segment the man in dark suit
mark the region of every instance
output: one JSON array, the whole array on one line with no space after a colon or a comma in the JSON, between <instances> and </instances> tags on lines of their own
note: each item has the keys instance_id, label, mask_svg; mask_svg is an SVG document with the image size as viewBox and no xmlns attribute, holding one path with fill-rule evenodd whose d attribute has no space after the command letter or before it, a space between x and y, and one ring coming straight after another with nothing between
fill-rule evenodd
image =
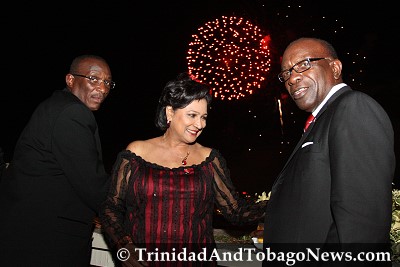
<instances>
[{"instance_id":1,"label":"man in dark suit","mask_svg":"<svg viewBox=\"0 0 400 267\"><path fill-rule=\"evenodd\" d=\"M309 125L273 185L265 219L264 248L288 250L295 249L302 250L311 244L315 248L340 250L346 252L364 251L369 249L378 251L388 249L390 244L389 235L391 224L391 193L395 167L394 142L394 135L390 119L382 107L373 99L364 93L353 90L342 81L342 65L334 48L326 41L314 38L301 38L290 43L282 57L282 71L278 76L279 80L284 83L287 91L300 109L311 113L315 117ZM271 262L264 260L264 266L284 265L284 262ZM333 262L333 266L341 266L339 262ZM363 262L361 266L368 266L368 262ZM308 266L311 262L302 262ZM351 259L351 264L358 262ZM295 266L302 266L300 262Z\"/></svg>"},{"instance_id":2,"label":"man in dark suit","mask_svg":"<svg viewBox=\"0 0 400 267\"><path fill-rule=\"evenodd\" d=\"M41 103L35 110L20 136L15 148L13 157L0 185L0 208L1 212L0 227L0 266L88 266L90 261L91 243L94 219L101 203L105 198L109 185L109 176L106 172L102 160L102 153L98 126L92 111L98 110L114 85L109 66L103 58L93 55L83 55L74 59L66 76L66 89L55 91L51 97Z\"/></svg>"}]
</instances>

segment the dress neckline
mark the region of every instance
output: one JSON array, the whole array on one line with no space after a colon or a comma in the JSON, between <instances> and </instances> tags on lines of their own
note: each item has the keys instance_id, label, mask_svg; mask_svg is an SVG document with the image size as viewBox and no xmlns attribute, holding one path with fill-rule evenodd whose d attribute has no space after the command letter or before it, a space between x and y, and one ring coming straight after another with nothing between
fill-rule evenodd
<instances>
[{"instance_id":1,"label":"dress neckline","mask_svg":"<svg viewBox=\"0 0 400 267\"><path fill-rule=\"evenodd\" d=\"M126 150L120 151L123 156L124 154L128 156L133 158L139 162L144 164L145 165L154 169L169 170L180 170L190 168L199 168L213 161L215 157L219 154L218 150L212 148L210 153L205 159L205 160L198 164L188 165L177 167L172 168L163 166L158 164L147 161L140 156L129 150L124 149Z\"/></svg>"}]
</instances>

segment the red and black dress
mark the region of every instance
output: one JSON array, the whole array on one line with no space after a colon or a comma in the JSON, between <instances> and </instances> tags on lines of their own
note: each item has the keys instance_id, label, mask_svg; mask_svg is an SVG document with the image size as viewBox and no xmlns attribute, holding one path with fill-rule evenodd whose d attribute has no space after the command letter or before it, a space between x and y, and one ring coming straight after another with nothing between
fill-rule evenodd
<instances>
[{"instance_id":1,"label":"red and black dress","mask_svg":"<svg viewBox=\"0 0 400 267\"><path fill-rule=\"evenodd\" d=\"M125 150L119 153L113 168L111 188L103 207L101 216L102 224L105 234L112 246L117 243L125 236L129 235L135 245L146 247L148 251L157 250L181 252L184 247L187 252L192 251L198 252L207 247L207 253L211 253L215 245L213 233L213 216L215 204L229 222L237 225L255 221L261 219L265 214L266 201L255 204L250 204L237 193L231 181L229 172L225 160L217 150L213 149L210 154L201 164L176 168L168 168L146 161L132 152ZM201 266L201 262L187 262L180 265L184 266ZM155 262L150 262L150 266L167 266L166 262ZM203 266L214 266L212 262L203 262ZM169 266L179 266L179 262L172 262Z\"/></svg>"}]
</instances>

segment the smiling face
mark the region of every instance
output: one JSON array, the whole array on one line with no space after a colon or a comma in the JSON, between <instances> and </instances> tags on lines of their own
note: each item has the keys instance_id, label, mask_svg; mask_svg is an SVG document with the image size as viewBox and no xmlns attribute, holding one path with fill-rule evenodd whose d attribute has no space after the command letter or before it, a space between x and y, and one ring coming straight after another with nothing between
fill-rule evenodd
<instances>
[{"instance_id":1,"label":"smiling face","mask_svg":"<svg viewBox=\"0 0 400 267\"><path fill-rule=\"evenodd\" d=\"M318 106L322 102L333 86L341 82L341 73L342 65L340 61L331 57L327 48L320 42L313 39L303 39L292 43L288 46L283 55L281 64L282 70L287 70L291 68L297 63L308 58L326 58L324 59L310 62L311 66L309 70L299 73L292 69L289 79L285 82L285 86L290 95L300 109L309 112L314 111Z\"/></svg>"},{"instance_id":2,"label":"smiling face","mask_svg":"<svg viewBox=\"0 0 400 267\"><path fill-rule=\"evenodd\" d=\"M73 74L83 75L81 76L74 75L70 73L66 75L66 82L67 86L71 92L81 100L90 110L94 111L99 109L101 104L105 99L109 93L109 88L102 82L98 83L94 83L87 77L91 76L102 80L111 81L111 72L109 67L106 62L98 59L92 58L87 58L80 64L78 72ZM86 76L86 78L82 76Z\"/></svg>"},{"instance_id":3,"label":"smiling face","mask_svg":"<svg viewBox=\"0 0 400 267\"><path fill-rule=\"evenodd\" d=\"M188 143L192 143L196 141L197 137L201 134L202 130L206 127L207 113L207 102L204 98L200 100L195 100L185 107L181 109L174 110L171 106L166 106L166 112L167 118L170 122L170 126L168 129L168 131L178 137L183 142Z\"/></svg>"}]
</instances>

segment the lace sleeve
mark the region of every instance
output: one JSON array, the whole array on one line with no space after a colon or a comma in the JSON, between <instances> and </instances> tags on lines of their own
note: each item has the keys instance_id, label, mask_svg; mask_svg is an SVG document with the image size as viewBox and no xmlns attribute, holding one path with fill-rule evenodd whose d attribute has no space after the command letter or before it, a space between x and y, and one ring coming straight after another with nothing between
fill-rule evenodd
<instances>
[{"instance_id":1,"label":"lace sleeve","mask_svg":"<svg viewBox=\"0 0 400 267\"><path fill-rule=\"evenodd\" d=\"M212 163L214 171L214 187L216 198L216 205L221 211L224 217L231 223L235 225L241 225L262 219L265 215L267 201L262 201L257 203L249 202L240 196L233 185L230 177L230 173L225 160L218 152Z\"/></svg>"},{"instance_id":2,"label":"lace sleeve","mask_svg":"<svg viewBox=\"0 0 400 267\"><path fill-rule=\"evenodd\" d=\"M113 167L111 185L105 201L102 206L100 214L102 229L105 233L106 240L111 247L118 247L123 246L122 242L129 237L129 234L125 232L123 224L126 211L125 198L127 191L128 181L131 171L130 161L125 157L126 153L121 152L118 156L116 161Z\"/></svg>"}]
</instances>

